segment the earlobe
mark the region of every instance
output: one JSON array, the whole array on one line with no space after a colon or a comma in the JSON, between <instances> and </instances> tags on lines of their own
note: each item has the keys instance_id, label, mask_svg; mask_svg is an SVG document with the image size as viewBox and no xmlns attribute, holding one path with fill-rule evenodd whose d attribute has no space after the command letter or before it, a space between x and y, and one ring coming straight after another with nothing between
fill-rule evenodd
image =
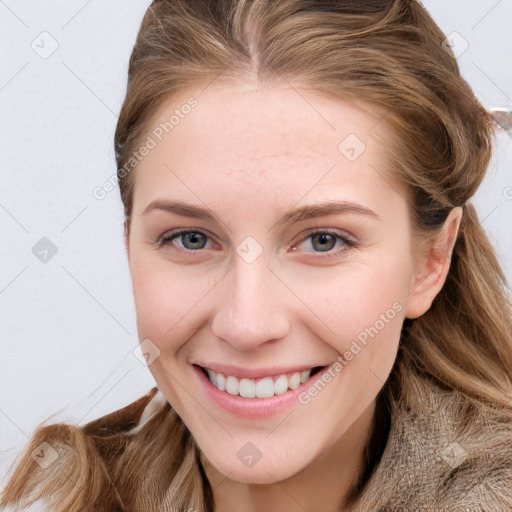
<instances>
[{"instance_id":1,"label":"earlobe","mask_svg":"<svg viewBox=\"0 0 512 512\"><path fill-rule=\"evenodd\" d=\"M440 233L429 243L424 256L418 263L414 281L411 286L407 300L406 311L406 318L414 319L419 317L429 310L433 301L444 285L450 267L453 250L456 242L462 216L463 212L461 207L456 207L450 212Z\"/></svg>"}]
</instances>

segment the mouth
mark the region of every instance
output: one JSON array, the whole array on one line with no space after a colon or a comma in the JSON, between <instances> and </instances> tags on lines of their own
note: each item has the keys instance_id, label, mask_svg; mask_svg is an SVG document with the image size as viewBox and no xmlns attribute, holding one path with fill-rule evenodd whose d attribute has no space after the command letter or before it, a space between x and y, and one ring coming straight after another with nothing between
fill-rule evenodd
<instances>
[{"instance_id":1,"label":"mouth","mask_svg":"<svg viewBox=\"0 0 512 512\"><path fill-rule=\"evenodd\" d=\"M267 376L260 378L237 377L212 370L213 369L195 365L206 377L215 388L230 395L250 399L258 398L260 399L269 398L283 394L290 390L294 390L306 382L315 375L327 368L327 366L318 366L303 370Z\"/></svg>"}]
</instances>

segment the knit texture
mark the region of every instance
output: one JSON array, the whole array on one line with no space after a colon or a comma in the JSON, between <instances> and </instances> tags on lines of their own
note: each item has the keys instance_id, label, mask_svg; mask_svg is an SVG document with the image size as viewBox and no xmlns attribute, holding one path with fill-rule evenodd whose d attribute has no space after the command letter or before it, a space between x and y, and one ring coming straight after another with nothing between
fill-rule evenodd
<instances>
[{"instance_id":1,"label":"knit texture","mask_svg":"<svg viewBox=\"0 0 512 512\"><path fill-rule=\"evenodd\" d=\"M487 410L477 407L463 395L443 390L432 383L409 374L404 400L400 402L392 401L391 424L388 440L381 459L360 496L352 512L512 512L512 417L502 411Z\"/></svg>"}]
</instances>

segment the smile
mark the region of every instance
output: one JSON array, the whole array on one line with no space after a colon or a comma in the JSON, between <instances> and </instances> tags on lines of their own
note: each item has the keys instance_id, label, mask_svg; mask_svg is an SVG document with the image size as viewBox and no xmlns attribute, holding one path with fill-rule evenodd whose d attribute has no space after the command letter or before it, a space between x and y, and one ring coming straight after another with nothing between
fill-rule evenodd
<instances>
[{"instance_id":1,"label":"smile","mask_svg":"<svg viewBox=\"0 0 512 512\"><path fill-rule=\"evenodd\" d=\"M301 371L297 371L273 376L267 376L259 379L247 378L239 378L214 371L210 368L200 368L208 378L211 383L219 390L234 396L239 396L245 398L268 398L286 393L289 390L294 390L304 383L312 376L320 371L323 367L315 367Z\"/></svg>"}]
</instances>

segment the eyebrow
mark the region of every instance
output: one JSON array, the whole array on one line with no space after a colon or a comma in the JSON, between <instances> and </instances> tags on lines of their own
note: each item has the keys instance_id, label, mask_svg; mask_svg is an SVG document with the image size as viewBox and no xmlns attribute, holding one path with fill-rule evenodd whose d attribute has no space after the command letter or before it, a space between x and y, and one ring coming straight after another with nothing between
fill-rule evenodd
<instances>
[{"instance_id":1,"label":"eyebrow","mask_svg":"<svg viewBox=\"0 0 512 512\"><path fill-rule=\"evenodd\" d=\"M362 205L356 203L345 201L327 201L316 204L307 205L289 210L283 215L275 225L283 225L315 218L336 214L355 214L369 217L381 221L381 217L374 211ZM182 216L203 220L216 221L220 220L219 216L210 209L190 204L180 201L173 201L161 199L156 199L147 206L142 213L143 216L153 211L158 210Z\"/></svg>"}]
</instances>

